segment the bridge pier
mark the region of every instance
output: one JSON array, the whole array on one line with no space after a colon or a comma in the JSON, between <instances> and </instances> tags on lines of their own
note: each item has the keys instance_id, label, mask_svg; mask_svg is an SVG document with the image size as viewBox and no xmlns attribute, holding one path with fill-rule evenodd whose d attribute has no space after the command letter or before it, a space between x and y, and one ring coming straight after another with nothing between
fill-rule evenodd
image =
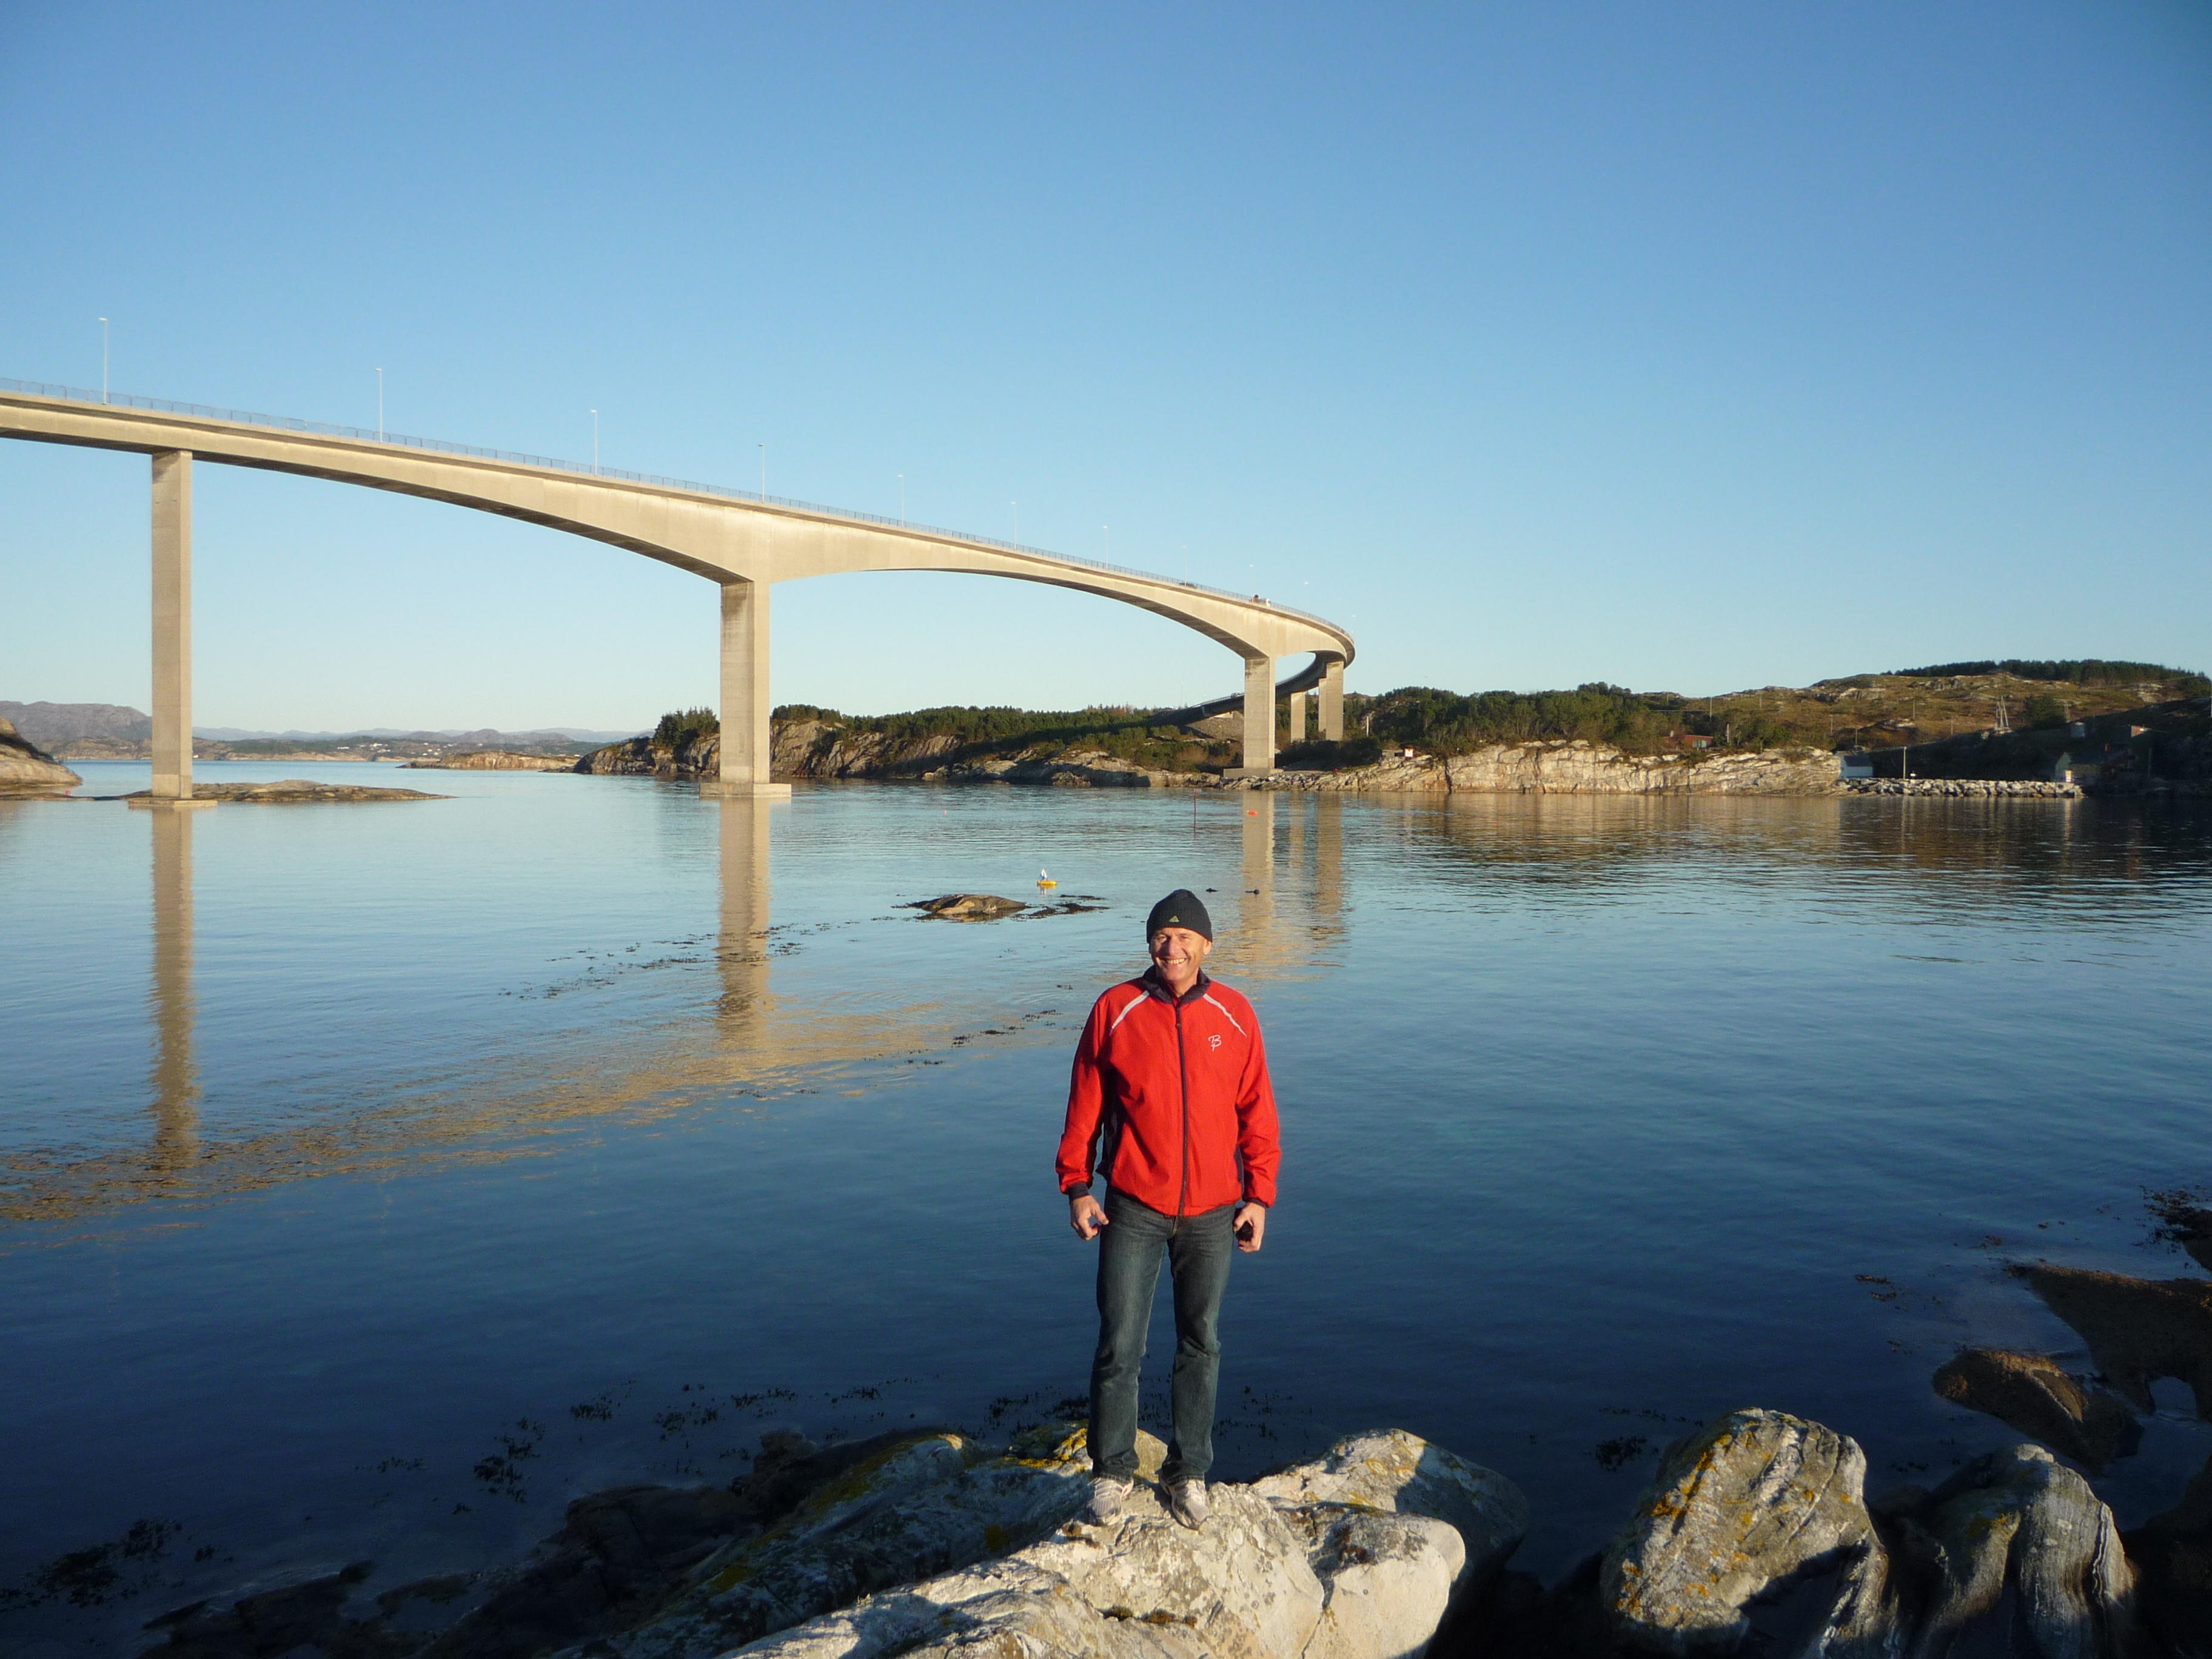
<instances>
[{"instance_id":1,"label":"bridge pier","mask_svg":"<svg viewBox=\"0 0 2212 1659\"><path fill-rule=\"evenodd\" d=\"M1231 780L1267 775L1276 770L1274 745L1275 711L1274 661L1271 656L1246 658L1243 715L1243 755L1241 766L1225 770L1224 776Z\"/></svg>"},{"instance_id":2,"label":"bridge pier","mask_svg":"<svg viewBox=\"0 0 2212 1659\"><path fill-rule=\"evenodd\" d=\"M769 799L789 799L791 786L770 781L770 592L769 582L741 580L721 584L720 771L717 778L699 783L702 795Z\"/></svg>"},{"instance_id":3,"label":"bridge pier","mask_svg":"<svg viewBox=\"0 0 2212 1659\"><path fill-rule=\"evenodd\" d=\"M1320 735L1324 740L1340 743L1344 738L1342 698L1344 661L1334 658L1325 664L1319 690L1319 716Z\"/></svg>"},{"instance_id":4,"label":"bridge pier","mask_svg":"<svg viewBox=\"0 0 2212 1659\"><path fill-rule=\"evenodd\" d=\"M1307 696L1304 691L1292 693L1288 701L1287 744L1292 746L1304 741L1306 732Z\"/></svg>"},{"instance_id":5,"label":"bridge pier","mask_svg":"<svg viewBox=\"0 0 2212 1659\"><path fill-rule=\"evenodd\" d=\"M191 453L182 450L155 452L151 458L152 535L151 538L152 798L155 803L193 803L191 770Z\"/></svg>"}]
</instances>

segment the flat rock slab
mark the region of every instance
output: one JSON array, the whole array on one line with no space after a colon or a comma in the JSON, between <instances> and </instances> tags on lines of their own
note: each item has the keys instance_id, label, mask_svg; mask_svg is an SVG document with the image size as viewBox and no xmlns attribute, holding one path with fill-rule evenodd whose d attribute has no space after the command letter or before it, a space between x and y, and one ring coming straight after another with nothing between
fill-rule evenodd
<instances>
[{"instance_id":1,"label":"flat rock slab","mask_svg":"<svg viewBox=\"0 0 2212 1659\"><path fill-rule=\"evenodd\" d=\"M265 802L271 803L386 801L445 799L450 797L401 788L331 785L300 779L289 779L264 783L223 783L194 786L193 799L238 802ZM141 791L120 798L128 800L154 799L150 791Z\"/></svg>"}]
</instances>

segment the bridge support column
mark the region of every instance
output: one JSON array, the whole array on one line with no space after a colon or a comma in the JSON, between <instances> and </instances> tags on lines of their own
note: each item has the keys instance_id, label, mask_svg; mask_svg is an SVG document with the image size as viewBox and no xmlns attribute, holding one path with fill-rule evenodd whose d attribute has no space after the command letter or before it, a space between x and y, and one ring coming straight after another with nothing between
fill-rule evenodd
<instances>
[{"instance_id":1,"label":"bridge support column","mask_svg":"<svg viewBox=\"0 0 2212 1659\"><path fill-rule=\"evenodd\" d=\"M721 585L720 771L717 778L700 781L702 795L787 799L790 786L770 782L770 586L765 580L738 580Z\"/></svg>"},{"instance_id":2,"label":"bridge support column","mask_svg":"<svg viewBox=\"0 0 2212 1659\"><path fill-rule=\"evenodd\" d=\"M1307 694L1302 690L1292 694L1288 702L1287 744L1294 745L1304 741L1306 735Z\"/></svg>"},{"instance_id":3,"label":"bridge support column","mask_svg":"<svg viewBox=\"0 0 2212 1659\"><path fill-rule=\"evenodd\" d=\"M1243 717L1243 765L1224 773L1230 779L1263 776L1274 771L1275 696L1273 658L1261 656L1246 659Z\"/></svg>"},{"instance_id":4,"label":"bridge support column","mask_svg":"<svg viewBox=\"0 0 2212 1659\"><path fill-rule=\"evenodd\" d=\"M185 451L163 451L152 455L151 626L152 799L156 802L192 801L191 627L191 454Z\"/></svg>"},{"instance_id":5,"label":"bridge support column","mask_svg":"<svg viewBox=\"0 0 2212 1659\"><path fill-rule=\"evenodd\" d=\"M1330 742L1342 742L1344 738L1342 699L1343 694L1343 661L1333 659L1326 664L1319 689L1319 714L1320 737Z\"/></svg>"}]
</instances>

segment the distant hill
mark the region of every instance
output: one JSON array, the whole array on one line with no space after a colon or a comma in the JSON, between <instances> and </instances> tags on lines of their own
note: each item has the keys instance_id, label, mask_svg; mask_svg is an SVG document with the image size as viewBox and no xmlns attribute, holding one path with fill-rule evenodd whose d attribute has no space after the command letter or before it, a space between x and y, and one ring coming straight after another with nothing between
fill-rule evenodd
<instances>
[{"instance_id":1,"label":"distant hill","mask_svg":"<svg viewBox=\"0 0 2212 1659\"><path fill-rule=\"evenodd\" d=\"M122 706L93 703L24 702L0 700L0 718L9 719L25 737L49 752L61 753L65 746L86 737L125 744L150 741L151 717L137 709Z\"/></svg>"},{"instance_id":2,"label":"distant hill","mask_svg":"<svg viewBox=\"0 0 2212 1659\"><path fill-rule=\"evenodd\" d=\"M350 732L261 731L243 728L194 726L197 750L217 757L237 745L246 745L246 753L275 756L307 748L360 747L368 741L422 750L489 748L574 752L638 735L635 731L580 728L545 728L513 733L492 728L427 730L373 728ZM137 708L118 705L0 700L0 714L37 746L63 757L76 751L83 757L126 757L146 751L151 738L151 717Z\"/></svg>"}]
</instances>

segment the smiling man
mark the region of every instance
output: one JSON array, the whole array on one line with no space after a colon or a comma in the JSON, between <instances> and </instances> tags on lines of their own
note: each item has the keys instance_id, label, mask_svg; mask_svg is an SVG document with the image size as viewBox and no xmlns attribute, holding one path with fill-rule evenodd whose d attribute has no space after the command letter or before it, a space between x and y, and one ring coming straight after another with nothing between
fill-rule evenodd
<instances>
[{"instance_id":1,"label":"smiling man","mask_svg":"<svg viewBox=\"0 0 2212 1659\"><path fill-rule=\"evenodd\" d=\"M1279 1158L1277 1115L1258 1021L1249 1000L1203 972L1214 931L1206 907L1189 890L1176 890L1153 907L1146 926L1151 966L1142 976L1107 991L1094 1006L1078 1046L1055 1169L1076 1234L1102 1240L1096 1287L1101 1328L1092 1369L1089 1436L1094 1479L1089 1517L1102 1523L1117 1514L1134 1485L1139 1379L1162 1261L1171 1272L1177 1340L1171 1387L1173 1436L1161 1477L1170 1513L1188 1528L1204 1525L1219 1363L1218 1319L1232 1252L1261 1249ZM1091 1192L1095 1174L1108 1183L1103 1206Z\"/></svg>"}]
</instances>

